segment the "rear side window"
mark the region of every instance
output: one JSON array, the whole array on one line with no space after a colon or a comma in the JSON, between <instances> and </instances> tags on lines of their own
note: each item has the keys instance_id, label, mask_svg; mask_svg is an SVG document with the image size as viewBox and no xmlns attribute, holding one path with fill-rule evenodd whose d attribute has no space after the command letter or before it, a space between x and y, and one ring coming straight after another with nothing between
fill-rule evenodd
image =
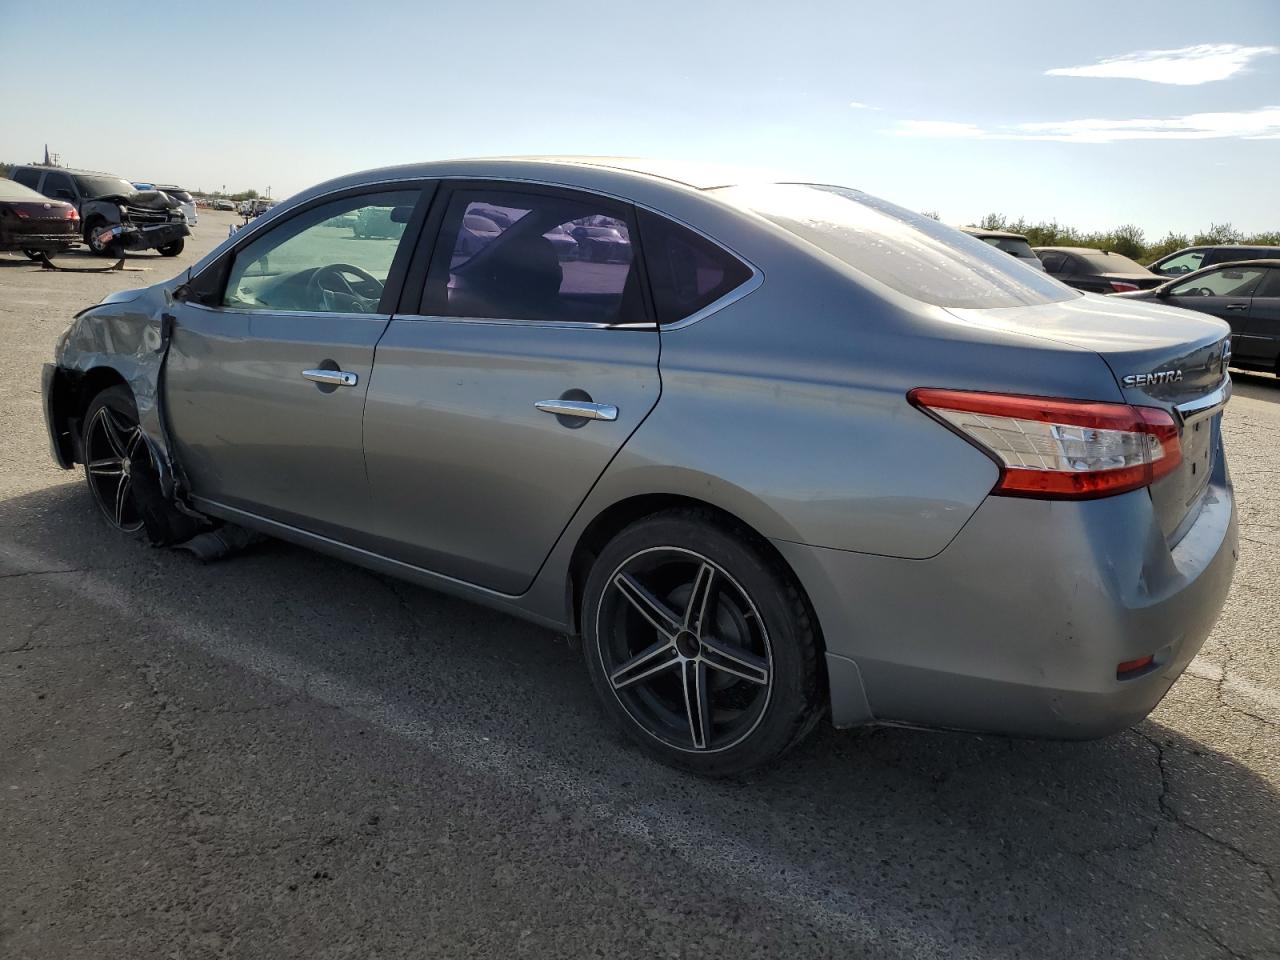
<instances>
[{"instance_id":1,"label":"rear side window","mask_svg":"<svg viewBox=\"0 0 1280 960\"><path fill-rule=\"evenodd\" d=\"M746 264L711 241L662 216L641 209L638 215L658 323L674 323L696 313L737 288L751 277L752 271Z\"/></svg>"},{"instance_id":2,"label":"rear side window","mask_svg":"<svg viewBox=\"0 0 1280 960\"><path fill-rule=\"evenodd\" d=\"M75 198L74 186L70 177L64 173L51 171L46 174L42 191L45 196L66 200Z\"/></svg>"},{"instance_id":3,"label":"rear side window","mask_svg":"<svg viewBox=\"0 0 1280 960\"><path fill-rule=\"evenodd\" d=\"M1048 303L1075 298L1082 295L978 239L923 216L858 191L842 187L793 184L729 187L715 191L720 197L759 214L875 280L911 298L939 306L961 308L989 308Z\"/></svg>"},{"instance_id":4,"label":"rear side window","mask_svg":"<svg viewBox=\"0 0 1280 960\"><path fill-rule=\"evenodd\" d=\"M1037 259L1027 240L1018 238L984 237L983 241L994 247L1021 259Z\"/></svg>"},{"instance_id":5,"label":"rear side window","mask_svg":"<svg viewBox=\"0 0 1280 960\"><path fill-rule=\"evenodd\" d=\"M1066 255L1060 252L1042 250L1037 253L1048 273L1062 273L1066 271L1069 261Z\"/></svg>"},{"instance_id":6,"label":"rear side window","mask_svg":"<svg viewBox=\"0 0 1280 960\"><path fill-rule=\"evenodd\" d=\"M427 278L422 310L427 315L466 318L610 324L647 322L632 246L633 225L625 207L587 194L572 198L564 195L494 189L456 191L449 201Z\"/></svg>"},{"instance_id":7,"label":"rear side window","mask_svg":"<svg viewBox=\"0 0 1280 960\"><path fill-rule=\"evenodd\" d=\"M37 170L29 168L21 169L14 173L12 179L17 182L32 189L35 189L39 180L40 172Z\"/></svg>"}]
</instances>

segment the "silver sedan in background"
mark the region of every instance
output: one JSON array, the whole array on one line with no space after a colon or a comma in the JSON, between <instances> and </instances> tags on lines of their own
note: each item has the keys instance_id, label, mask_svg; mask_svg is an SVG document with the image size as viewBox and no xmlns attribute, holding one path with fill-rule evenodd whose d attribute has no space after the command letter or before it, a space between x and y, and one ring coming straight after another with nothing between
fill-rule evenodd
<instances>
[{"instance_id":1,"label":"silver sedan in background","mask_svg":"<svg viewBox=\"0 0 1280 960\"><path fill-rule=\"evenodd\" d=\"M77 316L43 375L53 457L66 468L83 463L91 498L111 526L166 544L247 527L581 636L587 666L606 713L650 755L705 775L729 775L777 758L827 715L836 725L901 724L1052 737L1097 737L1132 724L1152 710L1200 647L1223 605L1236 559L1235 513L1219 427L1228 392L1226 324L1188 311L1078 293L975 238L854 190L828 185L744 182L720 172L630 161L562 158L429 163L356 174L313 188L265 214L174 280L114 295ZM616 222L622 253L592 260L561 241L578 226ZM354 214L390 224L378 237L353 237L334 223Z\"/></svg>"}]
</instances>

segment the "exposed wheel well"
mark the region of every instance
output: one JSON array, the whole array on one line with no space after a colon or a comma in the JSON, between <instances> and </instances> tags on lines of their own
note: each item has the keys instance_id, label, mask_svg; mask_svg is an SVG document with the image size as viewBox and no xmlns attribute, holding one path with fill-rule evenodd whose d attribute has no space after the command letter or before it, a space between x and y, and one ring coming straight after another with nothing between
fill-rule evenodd
<instances>
[{"instance_id":1,"label":"exposed wheel well","mask_svg":"<svg viewBox=\"0 0 1280 960\"><path fill-rule=\"evenodd\" d=\"M825 644L820 624L806 591L790 566L769 540L734 514L699 499L675 494L652 494L632 497L612 505L591 521L580 536L570 562L567 590L568 620L572 634L579 634L583 593L591 564L609 540L630 524L645 517L671 509L691 508L710 513L727 528L745 537L776 564L779 571L791 580L809 610L820 652L825 652Z\"/></svg>"},{"instance_id":2,"label":"exposed wheel well","mask_svg":"<svg viewBox=\"0 0 1280 960\"><path fill-rule=\"evenodd\" d=\"M69 463L83 462L80 446L80 425L89 404L102 390L118 385L128 386L126 380L114 369L107 367L97 367L83 373L59 371L55 379L51 403L58 445L61 453Z\"/></svg>"}]
</instances>

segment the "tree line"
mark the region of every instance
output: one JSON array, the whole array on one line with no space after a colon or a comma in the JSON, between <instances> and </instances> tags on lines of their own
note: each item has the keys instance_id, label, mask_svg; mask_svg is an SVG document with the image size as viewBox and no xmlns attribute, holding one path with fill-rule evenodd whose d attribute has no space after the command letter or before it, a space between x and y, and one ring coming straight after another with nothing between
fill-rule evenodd
<instances>
[{"instance_id":1,"label":"tree line","mask_svg":"<svg viewBox=\"0 0 1280 960\"><path fill-rule=\"evenodd\" d=\"M1280 230L1246 234L1229 223L1211 224L1208 229L1192 235L1172 231L1157 241L1148 241L1142 228L1133 224L1126 224L1107 231L1084 231L1052 221L1031 223L1022 218L1011 220L1000 214L994 213L986 215L977 225L983 229L1002 230L1026 236L1031 246L1071 246L1086 247L1115 252L1145 264L1188 246L1231 244L1244 244L1264 246L1280 246Z\"/></svg>"}]
</instances>

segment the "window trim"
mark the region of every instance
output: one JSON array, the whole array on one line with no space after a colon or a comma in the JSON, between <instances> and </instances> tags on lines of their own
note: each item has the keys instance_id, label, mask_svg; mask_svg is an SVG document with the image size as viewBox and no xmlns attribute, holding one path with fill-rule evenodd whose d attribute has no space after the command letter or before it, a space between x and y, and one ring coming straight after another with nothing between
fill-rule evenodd
<instances>
[{"instance_id":1,"label":"window trim","mask_svg":"<svg viewBox=\"0 0 1280 960\"><path fill-rule=\"evenodd\" d=\"M441 178L446 181L433 199L431 212L425 223L412 265L406 275L403 291L395 314L396 318L417 321L539 327L557 329L658 330L642 243L635 213L636 204L630 200L602 192L565 185L519 179L460 177ZM557 198L580 203L587 202L583 198L600 198L621 212L627 218L629 231L633 236L633 263L638 271L645 319L641 321L610 323L583 321L548 321L517 318L460 317L423 313L427 279L441 241L444 222L453 198L456 194L485 191L502 192Z\"/></svg>"}]
</instances>

